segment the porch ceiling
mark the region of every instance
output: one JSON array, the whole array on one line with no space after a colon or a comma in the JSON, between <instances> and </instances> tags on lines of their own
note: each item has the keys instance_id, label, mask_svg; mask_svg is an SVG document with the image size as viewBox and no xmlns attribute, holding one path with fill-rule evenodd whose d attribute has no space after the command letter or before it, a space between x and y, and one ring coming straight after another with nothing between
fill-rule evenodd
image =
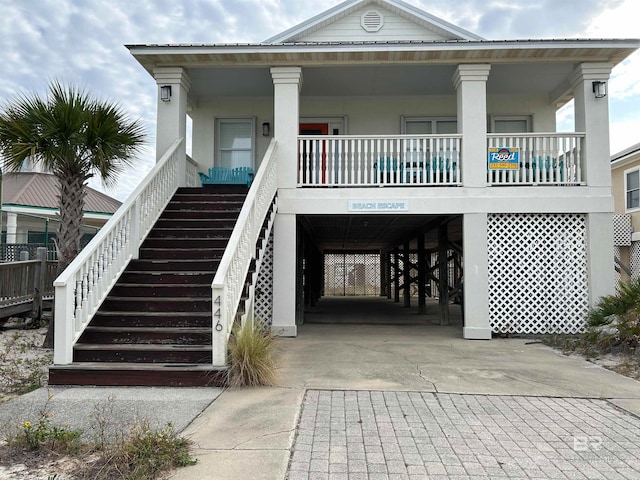
<instances>
[{"instance_id":1,"label":"porch ceiling","mask_svg":"<svg viewBox=\"0 0 640 480\"><path fill-rule=\"evenodd\" d=\"M484 63L493 65L488 84L489 93L533 94L548 93L551 101L565 102L568 89L567 75L578 63L589 62L617 64L640 47L640 39L549 39L551 40L461 41L332 42L320 43L127 45L133 56L151 75L157 67L184 67L192 79L191 95L194 99L218 96L271 96L273 89L269 68L277 66L302 66L304 76L302 96L387 95L446 94L453 92L452 77L457 64Z\"/></svg>"},{"instance_id":2,"label":"porch ceiling","mask_svg":"<svg viewBox=\"0 0 640 480\"><path fill-rule=\"evenodd\" d=\"M361 65L357 66L316 66L303 68L303 84L301 93L302 97L384 96L455 95L453 80L456 65ZM273 84L268 67L211 67L187 69L192 83L190 94L199 99L215 97L273 96ZM549 95L565 86L568 77L575 67L573 63L539 63L535 64L500 64L492 66L487 86L488 94L506 94Z\"/></svg>"},{"instance_id":3,"label":"porch ceiling","mask_svg":"<svg viewBox=\"0 0 640 480\"><path fill-rule=\"evenodd\" d=\"M456 216L447 217L440 215L403 215L380 214L376 215L305 215L299 217L303 226L311 236L321 250L358 250L385 251L410 240L410 248L416 248L415 235L421 231L425 232L425 248L433 249L437 247L438 225L448 220L448 229L449 239L461 245L462 241L462 216Z\"/></svg>"}]
</instances>

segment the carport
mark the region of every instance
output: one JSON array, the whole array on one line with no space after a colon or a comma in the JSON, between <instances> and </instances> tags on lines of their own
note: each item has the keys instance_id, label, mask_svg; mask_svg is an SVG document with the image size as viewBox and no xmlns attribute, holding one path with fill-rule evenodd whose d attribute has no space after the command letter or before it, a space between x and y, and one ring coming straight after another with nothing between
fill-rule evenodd
<instances>
[{"instance_id":1,"label":"carport","mask_svg":"<svg viewBox=\"0 0 640 480\"><path fill-rule=\"evenodd\" d=\"M304 323L306 318L325 323L329 319L318 318L316 305L331 306L330 310L341 304L345 308L356 308L365 312L380 307L380 303L372 300L380 297L403 308L392 309L398 317L409 311L423 323L436 319L441 326L451 324L451 304L461 307L463 303L463 272L462 215L367 214L363 215L298 215L299 242L298 283L298 324ZM359 297L357 302L338 302L336 297ZM456 308L457 315L461 324L462 308Z\"/></svg>"}]
</instances>

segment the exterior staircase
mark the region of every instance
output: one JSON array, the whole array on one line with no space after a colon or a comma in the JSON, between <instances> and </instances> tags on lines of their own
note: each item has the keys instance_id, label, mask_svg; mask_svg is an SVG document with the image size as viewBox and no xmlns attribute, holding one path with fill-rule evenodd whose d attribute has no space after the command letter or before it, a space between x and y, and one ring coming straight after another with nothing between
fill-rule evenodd
<instances>
[{"instance_id":1,"label":"exterior staircase","mask_svg":"<svg viewBox=\"0 0 640 480\"><path fill-rule=\"evenodd\" d=\"M49 373L49 385L115 385L194 386L224 385L227 369L212 366L212 281L248 191L246 187L226 186L208 186L204 188L179 188L141 246L138 259L131 261L74 346L72 364L52 366Z\"/></svg>"}]
</instances>

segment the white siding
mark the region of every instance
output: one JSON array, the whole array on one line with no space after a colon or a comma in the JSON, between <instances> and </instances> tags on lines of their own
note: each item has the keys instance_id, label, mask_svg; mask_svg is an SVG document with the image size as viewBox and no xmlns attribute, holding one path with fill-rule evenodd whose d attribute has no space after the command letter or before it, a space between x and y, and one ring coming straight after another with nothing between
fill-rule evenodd
<instances>
[{"instance_id":1,"label":"white siding","mask_svg":"<svg viewBox=\"0 0 640 480\"><path fill-rule=\"evenodd\" d=\"M425 95L425 96L387 97L302 97L300 104L300 116L304 118L348 118L348 131L343 133L354 135L381 134L401 134L401 116L456 116L456 95ZM215 117L256 117L256 133L255 164L257 169L277 126L273 122L273 99L266 97L230 98L214 100L201 100L191 114L193 121L193 159L200 164L197 170L204 171L213 165L214 153ZM531 115L533 120L533 130L539 132L555 132L555 111L545 96L530 96L500 95L487 97L487 115ZM271 137L263 137L261 133L264 121L271 123Z\"/></svg>"},{"instance_id":2,"label":"white siding","mask_svg":"<svg viewBox=\"0 0 640 480\"><path fill-rule=\"evenodd\" d=\"M203 100L199 102L198 108L193 110L190 114L193 120L192 146L193 158L198 164L198 171L205 171L213 165L214 151L215 118L255 117L256 121L255 152L254 165L258 168L274 132L273 115L273 98L228 98L217 100ZM262 137L262 124L266 122L270 123L271 135L267 137Z\"/></svg>"},{"instance_id":3,"label":"white siding","mask_svg":"<svg viewBox=\"0 0 640 480\"><path fill-rule=\"evenodd\" d=\"M376 5L370 5L297 40L300 41L319 42L326 41L395 41L416 40L429 41L450 39L454 37L446 38L439 33L430 30ZM367 32L361 26L361 16L372 9L384 16L384 26L377 32Z\"/></svg>"},{"instance_id":4,"label":"white siding","mask_svg":"<svg viewBox=\"0 0 640 480\"><path fill-rule=\"evenodd\" d=\"M555 108L549 104L548 96L542 95L535 96L517 95L493 95L487 97L487 113L490 115L531 115L533 124L533 132L556 132L556 115Z\"/></svg>"}]
</instances>

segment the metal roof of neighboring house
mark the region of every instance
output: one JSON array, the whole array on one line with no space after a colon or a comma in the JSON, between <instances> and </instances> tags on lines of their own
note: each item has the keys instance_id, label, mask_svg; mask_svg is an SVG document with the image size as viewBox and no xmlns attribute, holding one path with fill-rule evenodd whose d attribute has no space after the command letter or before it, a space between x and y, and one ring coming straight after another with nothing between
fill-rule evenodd
<instances>
[{"instance_id":1,"label":"metal roof of neighboring house","mask_svg":"<svg viewBox=\"0 0 640 480\"><path fill-rule=\"evenodd\" d=\"M58 202L59 186L57 177L51 174L32 172L19 172L17 173L5 173L2 177L2 203L6 204L30 206L48 208L59 208ZM86 186L87 192L85 199L85 212L107 213L112 214L120 207L121 202L107 195Z\"/></svg>"},{"instance_id":2,"label":"metal roof of neighboring house","mask_svg":"<svg viewBox=\"0 0 640 480\"><path fill-rule=\"evenodd\" d=\"M625 159L632 155L640 152L640 143L631 146L611 156L611 163Z\"/></svg>"}]
</instances>

